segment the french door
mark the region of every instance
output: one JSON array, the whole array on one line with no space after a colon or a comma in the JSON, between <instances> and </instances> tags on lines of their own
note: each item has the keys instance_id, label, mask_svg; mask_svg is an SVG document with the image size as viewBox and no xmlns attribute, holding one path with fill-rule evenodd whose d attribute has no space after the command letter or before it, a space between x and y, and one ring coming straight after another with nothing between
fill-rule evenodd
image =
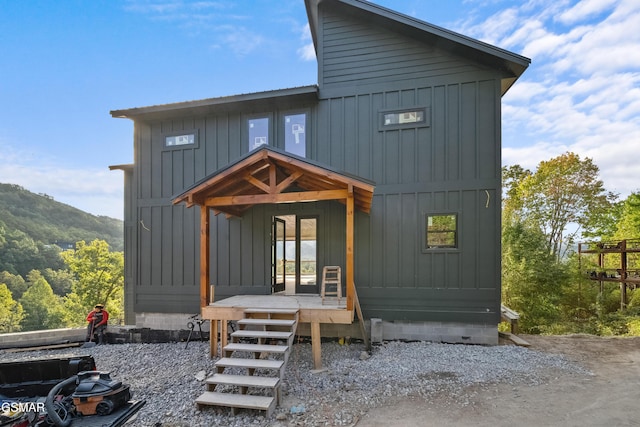
<instances>
[{"instance_id":1,"label":"french door","mask_svg":"<svg viewBox=\"0 0 640 427\"><path fill-rule=\"evenodd\" d=\"M272 293L282 292L286 294L307 293L319 293L317 265L318 250L317 231L318 218L315 216L281 215L273 217L272 244Z\"/></svg>"}]
</instances>

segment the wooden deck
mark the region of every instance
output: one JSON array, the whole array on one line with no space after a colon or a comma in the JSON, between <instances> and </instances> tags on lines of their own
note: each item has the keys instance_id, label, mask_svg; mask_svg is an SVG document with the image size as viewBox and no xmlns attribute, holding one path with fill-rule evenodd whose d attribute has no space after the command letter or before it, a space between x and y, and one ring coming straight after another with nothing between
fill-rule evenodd
<instances>
[{"instance_id":1,"label":"wooden deck","mask_svg":"<svg viewBox=\"0 0 640 427\"><path fill-rule=\"evenodd\" d=\"M218 333L220 337L221 349L227 345L227 322L239 320L245 318L245 312L256 309L284 310L282 311L298 310L299 316L299 323L310 323L314 367L319 370L322 366L321 355L321 347L320 324L324 323L351 324L354 319L354 311L346 309L345 298L339 306L335 299L325 298L324 305L319 295L244 295L231 297L214 302L202 308L202 317L211 321L211 327L210 354L212 358L218 355Z\"/></svg>"}]
</instances>

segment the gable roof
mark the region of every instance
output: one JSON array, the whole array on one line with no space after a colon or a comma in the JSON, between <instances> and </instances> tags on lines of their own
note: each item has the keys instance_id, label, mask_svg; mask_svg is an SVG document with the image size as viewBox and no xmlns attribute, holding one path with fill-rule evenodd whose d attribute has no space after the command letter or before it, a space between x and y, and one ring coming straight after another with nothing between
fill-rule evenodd
<instances>
[{"instance_id":1,"label":"gable roof","mask_svg":"<svg viewBox=\"0 0 640 427\"><path fill-rule=\"evenodd\" d=\"M504 72L505 76L502 80L501 93L504 94L530 64L531 60L525 57L483 42L386 8L364 0L305 0L309 24L316 53L318 52L319 16L319 5L330 7L342 14L351 14L376 26L407 35L430 45L436 46L452 53Z\"/></svg>"},{"instance_id":2,"label":"gable roof","mask_svg":"<svg viewBox=\"0 0 640 427\"><path fill-rule=\"evenodd\" d=\"M255 204L305 202L321 200L335 200L343 202L352 194L355 208L366 213L370 212L374 188L374 184L370 181L337 171L313 161L266 145L248 153L243 157L208 176L173 198L173 204L184 202L190 207L196 205L207 206L231 216L240 216Z\"/></svg>"}]
</instances>

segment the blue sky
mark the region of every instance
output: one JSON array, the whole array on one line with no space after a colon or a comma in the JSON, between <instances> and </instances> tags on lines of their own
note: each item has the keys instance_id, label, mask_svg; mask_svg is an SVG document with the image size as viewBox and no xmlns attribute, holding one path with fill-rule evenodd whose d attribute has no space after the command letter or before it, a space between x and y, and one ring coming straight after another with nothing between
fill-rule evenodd
<instances>
[{"instance_id":1,"label":"blue sky","mask_svg":"<svg viewBox=\"0 0 640 427\"><path fill-rule=\"evenodd\" d=\"M35 193L44 193L87 212L123 219L123 172L109 171L108 166L133 162L132 121L111 118L109 111L113 110L316 84L317 68L309 34L303 0L56 0L0 0L0 178L0 182L18 184ZM605 187L625 197L640 187L640 0L375 0L377 4L531 58L531 66L503 98L503 163L534 169L538 163L569 151L591 158L600 168Z\"/></svg>"}]
</instances>

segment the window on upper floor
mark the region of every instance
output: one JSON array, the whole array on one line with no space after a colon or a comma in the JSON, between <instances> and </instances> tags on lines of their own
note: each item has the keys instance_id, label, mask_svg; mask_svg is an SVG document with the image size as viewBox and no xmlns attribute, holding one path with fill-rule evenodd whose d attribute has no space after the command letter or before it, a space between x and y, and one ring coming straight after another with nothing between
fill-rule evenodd
<instances>
[{"instance_id":1,"label":"window on upper floor","mask_svg":"<svg viewBox=\"0 0 640 427\"><path fill-rule=\"evenodd\" d=\"M303 157L306 155L306 131L307 125L306 120L307 116L305 113L284 115L284 147L287 152Z\"/></svg>"},{"instance_id":2,"label":"window on upper floor","mask_svg":"<svg viewBox=\"0 0 640 427\"><path fill-rule=\"evenodd\" d=\"M429 214L425 215L426 221L426 228L425 233L426 237L425 242L425 249L450 248L458 248L458 233L457 214L447 213L445 214Z\"/></svg>"},{"instance_id":3,"label":"window on upper floor","mask_svg":"<svg viewBox=\"0 0 640 427\"><path fill-rule=\"evenodd\" d=\"M253 150L265 144L269 144L269 117L259 117L259 118L248 119L248 139L249 151Z\"/></svg>"},{"instance_id":4,"label":"window on upper floor","mask_svg":"<svg viewBox=\"0 0 640 427\"><path fill-rule=\"evenodd\" d=\"M430 124L430 109L425 107L416 107L416 108L388 110L380 111L379 116L379 130L388 130L401 128L420 127L428 127Z\"/></svg>"},{"instance_id":5,"label":"window on upper floor","mask_svg":"<svg viewBox=\"0 0 640 427\"><path fill-rule=\"evenodd\" d=\"M185 131L173 132L165 135L165 149L197 148L198 144L198 130L189 130Z\"/></svg>"}]
</instances>

